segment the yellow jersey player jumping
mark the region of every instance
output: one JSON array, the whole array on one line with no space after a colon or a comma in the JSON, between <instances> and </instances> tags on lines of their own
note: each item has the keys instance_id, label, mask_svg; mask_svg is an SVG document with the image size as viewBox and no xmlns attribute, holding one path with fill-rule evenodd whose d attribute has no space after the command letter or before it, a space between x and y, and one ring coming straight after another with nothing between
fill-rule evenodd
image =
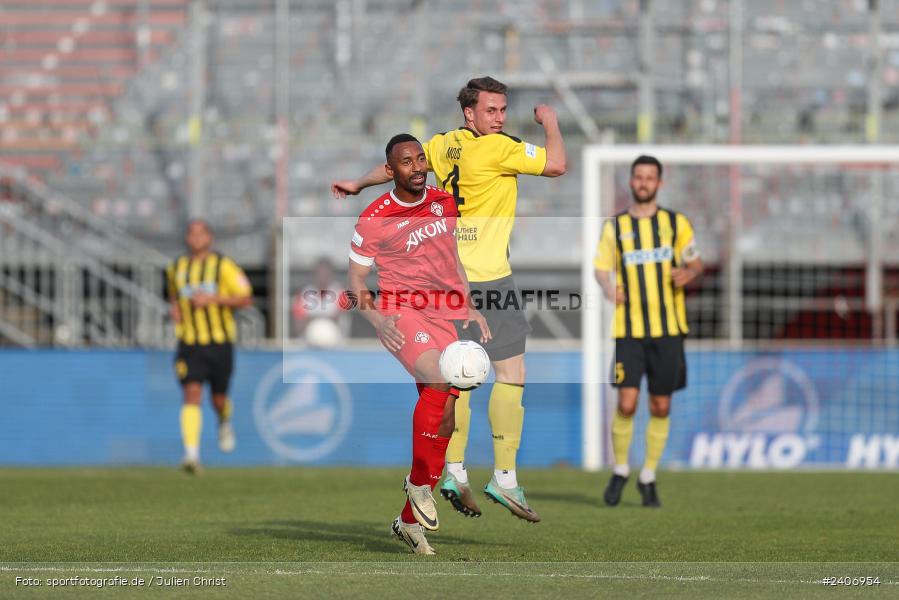
<instances>
[{"instance_id":1,"label":"yellow jersey player jumping","mask_svg":"<svg viewBox=\"0 0 899 600\"><path fill-rule=\"evenodd\" d=\"M456 230L459 254L466 271L475 304L485 316L494 338L485 345L497 376L487 409L493 437L495 464L494 475L484 490L488 498L500 504L522 519L535 522L541 519L528 504L516 476L516 460L523 425L524 409L522 405L525 377L524 357L526 337L530 331L519 292L513 280L509 257L509 242L514 222L517 200L517 174L557 177L566 172L566 153L555 110L541 104L534 108L535 120L545 130L545 147L534 145L504 133L507 102L505 85L488 76L470 80L458 95L465 125L455 130L435 135L423 145L430 170L434 172L438 185L454 195L460 214ZM456 403L454 432L447 451L447 474L441 486L441 493L460 512L468 516L480 516L481 512L474 500L464 463L470 420L470 392L463 392ZM383 165L378 165L360 179L334 182L331 187L335 197L358 194L361 190L390 180ZM475 326L459 332L461 338L478 339L481 335Z\"/></svg>"}]
</instances>

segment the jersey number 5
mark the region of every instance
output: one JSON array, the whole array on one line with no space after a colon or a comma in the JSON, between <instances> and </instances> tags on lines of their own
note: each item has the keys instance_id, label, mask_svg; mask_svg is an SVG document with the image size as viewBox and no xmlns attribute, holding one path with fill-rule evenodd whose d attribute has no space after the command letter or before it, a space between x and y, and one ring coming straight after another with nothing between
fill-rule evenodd
<instances>
[{"instance_id":1,"label":"jersey number 5","mask_svg":"<svg viewBox=\"0 0 899 600\"><path fill-rule=\"evenodd\" d=\"M459 195L459 166L455 165L447 177L442 183L443 190L451 191L454 197L457 207L465 203L465 199Z\"/></svg>"}]
</instances>

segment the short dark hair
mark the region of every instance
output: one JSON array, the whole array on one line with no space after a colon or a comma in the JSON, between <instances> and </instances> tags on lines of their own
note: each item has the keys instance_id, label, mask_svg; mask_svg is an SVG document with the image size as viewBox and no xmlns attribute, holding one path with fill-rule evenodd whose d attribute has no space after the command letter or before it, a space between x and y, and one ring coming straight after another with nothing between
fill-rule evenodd
<instances>
[{"instance_id":1,"label":"short dark hair","mask_svg":"<svg viewBox=\"0 0 899 600\"><path fill-rule=\"evenodd\" d=\"M630 171L632 176L637 165L654 165L657 169L660 180L663 172L663 168L661 162L653 156L647 155L642 155L633 161Z\"/></svg>"},{"instance_id":2,"label":"short dark hair","mask_svg":"<svg viewBox=\"0 0 899 600\"><path fill-rule=\"evenodd\" d=\"M461 89L457 97L461 108L463 109L475 106L478 100L479 94L482 91L506 95L507 91L507 86L491 77L486 76L469 80L465 87Z\"/></svg>"},{"instance_id":3,"label":"short dark hair","mask_svg":"<svg viewBox=\"0 0 899 600\"><path fill-rule=\"evenodd\" d=\"M412 135L407 133L401 133L393 136L389 141L385 150L385 157L389 160L393 149L396 145L407 142L415 142L420 144L419 140Z\"/></svg>"}]
</instances>

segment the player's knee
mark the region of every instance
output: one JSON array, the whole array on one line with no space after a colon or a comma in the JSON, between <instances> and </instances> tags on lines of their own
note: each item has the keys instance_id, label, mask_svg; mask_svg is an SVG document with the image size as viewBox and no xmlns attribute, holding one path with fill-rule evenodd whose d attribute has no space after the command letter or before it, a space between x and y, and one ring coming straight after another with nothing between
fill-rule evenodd
<instances>
[{"instance_id":1,"label":"player's knee","mask_svg":"<svg viewBox=\"0 0 899 600\"><path fill-rule=\"evenodd\" d=\"M523 385L525 381L526 373L524 354L519 356L495 362L494 367L497 381L510 384Z\"/></svg>"},{"instance_id":2,"label":"player's knee","mask_svg":"<svg viewBox=\"0 0 899 600\"><path fill-rule=\"evenodd\" d=\"M451 386L447 383L442 381L442 376L439 371L439 368L434 370L417 370L417 381L424 383L427 387L435 389L442 392L450 392Z\"/></svg>"},{"instance_id":3,"label":"player's knee","mask_svg":"<svg viewBox=\"0 0 899 600\"><path fill-rule=\"evenodd\" d=\"M665 418L669 416L670 409L670 405L658 405L654 406L650 405L650 412L653 417L661 418Z\"/></svg>"},{"instance_id":4,"label":"player's knee","mask_svg":"<svg viewBox=\"0 0 899 600\"><path fill-rule=\"evenodd\" d=\"M183 403L186 404L200 405L202 400L202 388L199 383L189 382L184 385L183 390Z\"/></svg>"},{"instance_id":5,"label":"player's knee","mask_svg":"<svg viewBox=\"0 0 899 600\"><path fill-rule=\"evenodd\" d=\"M431 365L430 362L420 365L416 365L415 373L417 381L423 383L428 387L443 391L449 391L450 385L442 380L443 378L441 374L436 360Z\"/></svg>"},{"instance_id":6,"label":"player's knee","mask_svg":"<svg viewBox=\"0 0 899 600\"><path fill-rule=\"evenodd\" d=\"M670 399L666 397L664 398L651 398L650 405L650 414L655 417L660 418L665 418L669 416L670 408Z\"/></svg>"},{"instance_id":7,"label":"player's knee","mask_svg":"<svg viewBox=\"0 0 899 600\"><path fill-rule=\"evenodd\" d=\"M625 403L619 402L617 410L620 415L627 418L633 417L636 411L636 403Z\"/></svg>"},{"instance_id":8,"label":"player's knee","mask_svg":"<svg viewBox=\"0 0 899 600\"><path fill-rule=\"evenodd\" d=\"M623 388L619 390L619 394L617 408L619 414L624 417L631 417L636 413L638 390L629 388Z\"/></svg>"}]
</instances>

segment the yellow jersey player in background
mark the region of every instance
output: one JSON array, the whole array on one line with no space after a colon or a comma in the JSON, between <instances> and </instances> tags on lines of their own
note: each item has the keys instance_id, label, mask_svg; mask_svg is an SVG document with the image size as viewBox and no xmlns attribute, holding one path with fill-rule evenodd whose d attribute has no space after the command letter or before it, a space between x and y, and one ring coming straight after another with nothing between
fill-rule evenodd
<instances>
[{"instance_id":1,"label":"yellow jersey player in background","mask_svg":"<svg viewBox=\"0 0 899 600\"><path fill-rule=\"evenodd\" d=\"M684 287L702 274L703 266L695 243L692 225L685 215L657 206L656 196L662 181L662 165L655 157L643 155L631 164L630 185L633 201L629 208L604 224L594 261L596 278L608 300L616 304L614 385L618 390L617 410L612 423L612 443L615 463L612 476L604 493L604 501L609 506L617 506L630 472L628 457L633 431L633 417L636 410L642 378L647 375L650 398L650 417L646 433L646 457L637 482L643 506L660 507L656 486L656 469L668 439L671 395L686 386L687 372L683 340L688 331Z\"/></svg>"},{"instance_id":2,"label":"yellow jersey player in background","mask_svg":"<svg viewBox=\"0 0 899 600\"><path fill-rule=\"evenodd\" d=\"M178 342L175 364L176 375L182 386L183 398L180 421L184 453L182 467L189 473L197 473L200 465L199 452L202 423L201 401L203 384L209 381L212 401L219 418L219 448L224 452L232 451L236 443L230 420L232 409L228 393L233 366L234 345L237 332L232 310L249 306L252 302L252 289L244 273L234 261L212 251L213 233L209 224L201 220L193 220L188 224L185 240L189 253L176 259L167 268L168 294Z\"/></svg>"},{"instance_id":3,"label":"yellow jersey player in background","mask_svg":"<svg viewBox=\"0 0 899 600\"><path fill-rule=\"evenodd\" d=\"M516 458L520 443L524 414L522 403L525 378L524 354L527 335L530 331L519 292L513 280L509 257L509 245L517 203L517 176L522 174L555 177L565 174L567 168L565 148L556 113L551 107L541 104L534 108L535 120L545 131L545 147L530 144L503 132L507 103L506 86L489 76L470 80L458 95L465 125L455 130L435 135L422 146L439 185L454 196L460 213L456 229L459 253L467 274L476 306L486 317L493 339L484 346L490 356L496 376L488 407L488 415L493 437L495 463L494 474L484 491L489 498L505 507L518 517L533 522L541 520L528 504L516 477ZM447 451L447 474L441 486L441 493L461 514L480 517L481 512L474 500L464 463L470 420L470 392L462 392L456 403L456 426ZM331 187L336 198L356 194L367 187L384 183L391 179L381 164L359 179L334 182ZM481 335L475 326L459 333L461 338L477 340Z\"/></svg>"}]
</instances>

